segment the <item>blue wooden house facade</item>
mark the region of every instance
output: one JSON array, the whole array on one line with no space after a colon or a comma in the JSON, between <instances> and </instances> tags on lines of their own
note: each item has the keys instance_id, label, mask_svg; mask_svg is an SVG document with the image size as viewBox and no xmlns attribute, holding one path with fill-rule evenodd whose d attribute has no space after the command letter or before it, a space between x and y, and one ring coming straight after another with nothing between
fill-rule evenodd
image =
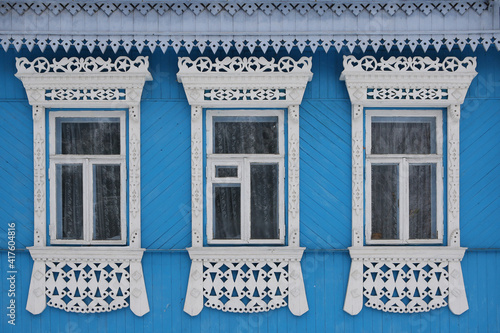
<instances>
[{"instance_id":1,"label":"blue wooden house facade","mask_svg":"<svg viewBox=\"0 0 500 333\"><path fill-rule=\"evenodd\" d=\"M500 15L497 1L421 1L169 2L68 2L0 2L0 150L1 203L0 244L2 332L43 332L135 331L284 332L495 332L500 331L499 287L500 241L500 154Z\"/></svg>"}]
</instances>

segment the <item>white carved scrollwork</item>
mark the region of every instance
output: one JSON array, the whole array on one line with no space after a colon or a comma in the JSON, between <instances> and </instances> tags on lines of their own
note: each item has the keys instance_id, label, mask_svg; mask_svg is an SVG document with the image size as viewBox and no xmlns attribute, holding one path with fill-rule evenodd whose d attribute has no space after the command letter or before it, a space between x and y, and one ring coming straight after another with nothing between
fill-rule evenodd
<instances>
[{"instance_id":1,"label":"white carved scrollwork","mask_svg":"<svg viewBox=\"0 0 500 333\"><path fill-rule=\"evenodd\" d=\"M260 261L256 262L244 261L229 262L231 261L214 262L204 261L203 266L203 294L206 299L205 306L228 312L261 312L287 306L287 301L289 281L288 262L280 262Z\"/></svg>"},{"instance_id":2,"label":"white carved scrollwork","mask_svg":"<svg viewBox=\"0 0 500 333\"><path fill-rule=\"evenodd\" d=\"M246 58L236 57L227 57L221 60L217 59L213 61L208 57L199 57L194 60L186 57L179 58L178 67L179 65L179 72L186 73L205 73L209 72L230 73L249 72L253 73L276 72L287 73L310 72L312 64L311 58L303 57L296 61L290 57L282 57L277 61L274 59L268 60L263 57L250 57Z\"/></svg>"},{"instance_id":3,"label":"white carved scrollwork","mask_svg":"<svg viewBox=\"0 0 500 333\"><path fill-rule=\"evenodd\" d=\"M391 57L386 60L383 58L379 60L372 56L366 56L358 60L355 56L346 56L343 61L344 69L348 71L371 72L375 72L379 71L384 72L469 72L476 68L476 59L472 57L467 57L463 60L453 57L447 57L441 62L439 58L433 59L429 57L403 57Z\"/></svg>"},{"instance_id":4,"label":"white carved scrollwork","mask_svg":"<svg viewBox=\"0 0 500 333\"><path fill-rule=\"evenodd\" d=\"M448 266L448 262L432 262L428 261L410 262L406 261L398 262L390 262L386 261L376 262L364 261L363 284L363 293L367 300L365 305L386 312L410 313L417 312L423 312L442 307L447 305L447 298L449 291Z\"/></svg>"},{"instance_id":5,"label":"white carved scrollwork","mask_svg":"<svg viewBox=\"0 0 500 333\"><path fill-rule=\"evenodd\" d=\"M148 58L143 56L139 56L134 60L122 55L114 61L110 59L106 60L99 57L95 58L91 57L83 58L77 57L63 58L59 61L55 59L51 61L43 57L36 58L32 62L25 58L16 58L16 66L19 74L40 73L95 73L118 72L122 73L141 72L147 71L149 65Z\"/></svg>"}]
</instances>

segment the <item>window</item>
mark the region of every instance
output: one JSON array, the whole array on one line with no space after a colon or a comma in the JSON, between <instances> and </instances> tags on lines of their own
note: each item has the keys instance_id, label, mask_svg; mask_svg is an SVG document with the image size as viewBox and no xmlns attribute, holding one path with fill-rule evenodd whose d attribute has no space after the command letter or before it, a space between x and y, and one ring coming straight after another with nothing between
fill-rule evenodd
<instances>
[{"instance_id":1,"label":"window","mask_svg":"<svg viewBox=\"0 0 500 333\"><path fill-rule=\"evenodd\" d=\"M50 197L51 201L50 218L51 242L55 244L124 244L126 240L126 148L125 113L121 111L55 111L50 113Z\"/></svg>"},{"instance_id":2,"label":"window","mask_svg":"<svg viewBox=\"0 0 500 333\"><path fill-rule=\"evenodd\" d=\"M375 244L426 243L441 243L443 236L443 198L442 149L442 111L424 111L366 110L366 183L366 233L367 243Z\"/></svg>"},{"instance_id":3,"label":"window","mask_svg":"<svg viewBox=\"0 0 500 333\"><path fill-rule=\"evenodd\" d=\"M443 60L426 57L395 57L377 59L371 55L358 59L346 55L341 79L345 80L352 106L352 246L348 249L352 260L344 306L344 310L352 315L358 314L364 305L381 311L407 313L428 311L448 305L453 313L459 315L469 308L460 264L466 249L460 246L460 170L459 166L460 146L460 106L464 101L468 88L476 74L476 59L470 57L460 60L454 57L447 57ZM443 139L443 112L446 117L446 140ZM446 156L446 182L443 179L443 156ZM446 198L446 220L444 220L444 198ZM446 185L446 197L443 188L444 181ZM402 278L402 272L409 278ZM442 153L446 144L446 154Z\"/></svg>"},{"instance_id":4,"label":"window","mask_svg":"<svg viewBox=\"0 0 500 333\"><path fill-rule=\"evenodd\" d=\"M208 242L213 244L222 243L284 243L284 141L283 110L221 111L207 111L207 234Z\"/></svg>"}]
</instances>

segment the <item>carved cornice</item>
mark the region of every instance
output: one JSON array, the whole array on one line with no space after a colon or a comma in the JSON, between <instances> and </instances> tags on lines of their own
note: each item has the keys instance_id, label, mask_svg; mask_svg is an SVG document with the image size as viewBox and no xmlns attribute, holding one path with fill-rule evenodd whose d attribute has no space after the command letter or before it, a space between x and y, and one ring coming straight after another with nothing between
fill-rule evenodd
<instances>
[{"instance_id":1,"label":"carved cornice","mask_svg":"<svg viewBox=\"0 0 500 333\"><path fill-rule=\"evenodd\" d=\"M42 57L30 61L26 58L16 58L17 77L22 81L27 93L30 104L35 104L47 107L65 107L101 105L112 103L117 107L131 106L139 102L145 81L153 79L148 70L148 57L139 56L135 60L122 56L115 60L89 57L85 58L76 57L49 60Z\"/></svg>"},{"instance_id":2,"label":"carved cornice","mask_svg":"<svg viewBox=\"0 0 500 333\"><path fill-rule=\"evenodd\" d=\"M476 59L471 57L460 60L454 57L447 57L442 62L439 58L433 59L426 57L394 57L378 60L374 57L368 56L358 59L353 56L344 56L344 70L341 75L341 80L345 80L352 103L367 106L381 106L385 105L404 106L432 106L437 107L455 104L462 104L472 79L476 76Z\"/></svg>"},{"instance_id":3,"label":"carved cornice","mask_svg":"<svg viewBox=\"0 0 500 333\"><path fill-rule=\"evenodd\" d=\"M227 57L222 60L213 61L206 57L201 57L194 60L184 57L179 59L179 71L177 75L178 81L183 84L190 105L226 107L234 106L245 107L265 106L270 107L286 107L300 104L307 82L312 79L311 65L311 58L303 57L298 60L288 57L284 57L278 60L253 57L246 58L236 57Z\"/></svg>"}]
</instances>

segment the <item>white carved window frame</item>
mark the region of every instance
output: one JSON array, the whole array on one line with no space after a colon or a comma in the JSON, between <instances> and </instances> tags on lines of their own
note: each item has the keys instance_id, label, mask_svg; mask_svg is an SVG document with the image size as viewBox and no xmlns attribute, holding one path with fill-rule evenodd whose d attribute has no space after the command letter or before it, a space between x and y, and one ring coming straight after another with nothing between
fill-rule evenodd
<instances>
[{"instance_id":1,"label":"white carved window frame","mask_svg":"<svg viewBox=\"0 0 500 333\"><path fill-rule=\"evenodd\" d=\"M442 132L443 128L442 115L442 110L411 110L410 114L408 110L392 109L368 109L365 115L365 151L366 153L365 164L365 234L366 244L374 245L378 244L383 245L396 244L439 244L443 243L443 167L442 161L443 155L443 137ZM419 117L434 118L436 127L435 131L436 149L436 153L423 155L401 154L385 154L371 155L371 121L372 117L403 117L407 118L414 117ZM371 191L372 187L371 178L371 163L376 164L399 164L399 200L400 204L399 215L399 239L392 239L376 240L371 237L371 216L372 212L371 207ZM407 170L409 163L436 163L436 225L437 237L434 239L410 239L409 234L408 181L409 180Z\"/></svg>"},{"instance_id":2,"label":"white carved window frame","mask_svg":"<svg viewBox=\"0 0 500 333\"><path fill-rule=\"evenodd\" d=\"M98 58L80 58L76 57L50 60L40 57L30 61L25 58L16 58L17 76L22 82L33 110L34 170L34 246L29 248L34 264L26 309L31 313L38 314L44 310L47 304L71 312L105 312L128 306L127 298L134 314L141 316L149 312L149 308L143 275L141 261L144 250L141 245L140 162L140 102L145 81L153 80L148 70L149 63L147 57L138 56L135 60L122 56L114 60ZM86 112L77 110L87 109L96 110L128 110L128 245L104 246L77 246L47 245L47 211L48 205L46 195L47 182L46 167L46 109L62 109L73 112ZM70 276L67 270L76 270L84 266L93 271L100 270L105 276L104 268L122 272L124 278L118 282L114 276L109 283L96 280L96 273L89 281L85 281L85 274L79 274L79 278L73 273L71 280L64 277ZM94 290L99 285L111 288L116 293L116 286L121 285L123 296L117 296L112 300L106 300L104 296L98 297ZM91 304L75 295L75 289L88 287L92 292L87 294L92 300ZM61 291L67 287L66 295L54 295L53 290L59 287ZM61 296L68 296L70 300L65 299Z\"/></svg>"},{"instance_id":3,"label":"white carved window frame","mask_svg":"<svg viewBox=\"0 0 500 333\"><path fill-rule=\"evenodd\" d=\"M299 316L308 310L300 263L304 248L300 247L299 234L299 107L308 81L312 80L311 65L311 58L304 57L296 61L288 56L278 60L253 57L245 58L236 57L213 61L207 57L200 57L194 60L187 58L179 58L178 81L183 84L188 101L191 106L191 162L192 184L192 247L188 249L192 262L184 310L188 314L195 316L204 308L204 297L210 298L205 305L220 310L234 312L255 312L266 311L287 305L282 296L272 295L270 303L263 304L261 299L252 299L248 306L239 301L244 294L245 283L240 280L232 281L242 295L233 298L228 294L229 302L224 304L208 295L212 286L220 282L210 281L208 272L216 272L224 277L224 272L218 270L221 266L230 265L244 275L243 267L254 267L264 274L269 274L263 268L285 273L286 278L283 287L288 298L288 305L292 313ZM282 109L287 109L288 129L288 155L285 161L288 171L287 245L263 246L204 246L203 239L204 202L203 137L203 110L237 109ZM259 278L251 283L262 284ZM287 267L285 271L281 264Z\"/></svg>"},{"instance_id":4,"label":"white carved window frame","mask_svg":"<svg viewBox=\"0 0 500 333\"><path fill-rule=\"evenodd\" d=\"M50 205L50 214L49 231L51 244L64 244L68 245L75 244L100 245L125 245L127 241L126 204L128 200L122 199L120 205L120 239L114 240L92 240L92 222L93 210L90 204L94 202L93 195L91 178L88 174L90 165L113 163L112 164L120 165L120 198L126 198L127 179L126 174L127 170L126 165L126 116L124 111L103 111L98 109L94 111L55 111L49 112L49 179L55 181L50 181ZM60 118L118 118L120 121L120 156L95 155L91 156L85 155L80 156L56 154L56 119ZM56 164L70 164L72 163L80 163L84 165L83 176L84 185L83 190L84 213L83 230L83 240L70 239L57 239L57 203ZM87 183L84 179L88 179Z\"/></svg>"},{"instance_id":5,"label":"white carved window frame","mask_svg":"<svg viewBox=\"0 0 500 333\"><path fill-rule=\"evenodd\" d=\"M378 60L370 55L357 60L354 56L345 56L341 80L345 80L352 106L352 244L349 250L352 262L344 306L344 310L352 315L358 314L363 306L363 296L369 300L364 304L383 311L398 312L415 312L428 311L448 304L451 311L458 315L467 310L468 306L460 263L467 248L460 247L459 206L459 131L460 108L472 80L476 74L476 59L471 57L460 60L454 57L448 57L442 60L425 57L394 57ZM398 108L410 113L412 110L425 108L437 110L447 109L447 167L446 171L447 201L447 244L442 246L395 246L369 245L363 237L365 211L364 174L365 167L364 134L365 108ZM425 288L429 288L424 295L414 293L415 287L418 283ZM416 271L421 273L424 268L426 281L418 280ZM407 271L401 276L392 278L393 271L399 274L403 269ZM400 300L406 295L411 301L405 303ZM405 290L394 297L393 290ZM434 293L438 288L442 289L440 297ZM436 280L434 272L439 272L440 279Z\"/></svg>"},{"instance_id":6,"label":"white carved window frame","mask_svg":"<svg viewBox=\"0 0 500 333\"><path fill-rule=\"evenodd\" d=\"M207 110L206 121L206 142L207 180L206 191L207 211L206 234L208 244L284 244L285 240L285 224L284 207L285 203L284 196L284 180L285 176L284 159L285 154L284 141L284 119L283 110L248 110ZM242 205L241 224L241 240L236 240L232 239L222 240L213 238L213 197L211 194L213 183L240 183L242 190L242 203L250 201L250 177L248 168L250 163L264 163L267 162L278 163L279 167L278 186L278 215L279 239L251 239L250 235L251 231L250 218L250 211L245 209L245 205ZM259 117L270 116L278 118L278 132L279 154L270 156L270 154L213 154L213 123L212 119L217 116L232 117ZM238 175L237 179L231 178L215 178L215 163L217 166L228 165L236 165L238 168Z\"/></svg>"}]
</instances>

